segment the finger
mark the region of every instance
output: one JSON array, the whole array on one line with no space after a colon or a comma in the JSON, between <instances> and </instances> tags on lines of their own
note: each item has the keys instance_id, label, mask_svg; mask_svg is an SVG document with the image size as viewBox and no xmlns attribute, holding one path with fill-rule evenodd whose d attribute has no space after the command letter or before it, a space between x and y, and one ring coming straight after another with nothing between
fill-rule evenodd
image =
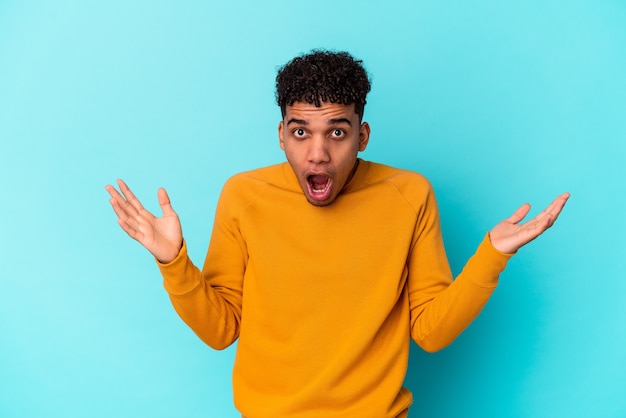
<instances>
[{"instance_id":1,"label":"finger","mask_svg":"<svg viewBox=\"0 0 626 418\"><path fill-rule=\"evenodd\" d=\"M554 221L558 217L568 200L570 196L570 194L568 193L564 193L558 197L553 201L551 205L550 212L552 215Z\"/></svg>"},{"instance_id":2,"label":"finger","mask_svg":"<svg viewBox=\"0 0 626 418\"><path fill-rule=\"evenodd\" d=\"M132 236L139 226L139 218L135 214L135 209L133 208L125 201L121 204L116 200L112 198L110 201L114 211L118 217L118 222L127 233ZM131 214L126 210L130 208L134 212Z\"/></svg>"},{"instance_id":3,"label":"finger","mask_svg":"<svg viewBox=\"0 0 626 418\"><path fill-rule=\"evenodd\" d=\"M118 218L118 224L131 238L136 239L137 231L137 230L129 225L124 219L120 218L119 220Z\"/></svg>"},{"instance_id":4,"label":"finger","mask_svg":"<svg viewBox=\"0 0 626 418\"><path fill-rule=\"evenodd\" d=\"M552 226L558 217L567 201L570 195L569 193L564 193L556 198L553 202L535 217L536 221L545 226L544 230Z\"/></svg>"},{"instance_id":5,"label":"finger","mask_svg":"<svg viewBox=\"0 0 626 418\"><path fill-rule=\"evenodd\" d=\"M118 219L118 223L123 230L132 238L137 241L143 244L144 239L146 234L141 228L140 224L136 227L131 226L129 223L122 219Z\"/></svg>"},{"instance_id":6,"label":"finger","mask_svg":"<svg viewBox=\"0 0 626 418\"><path fill-rule=\"evenodd\" d=\"M530 205L526 203L519 207L506 221L511 223L516 224L523 220L530 210L531 206Z\"/></svg>"},{"instance_id":7,"label":"finger","mask_svg":"<svg viewBox=\"0 0 626 418\"><path fill-rule=\"evenodd\" d=\"M109 193L112 198L118 198L116 197L122 198L121 196L115 187L110 184L108 184L105 186L105 190Z\"/></svg>"},{"instance_id":8,"label":"finger","mask_svg":"<svg viewBox=\"0 0 626 418\"><path fill-rule=\"evenodd\" d=\"M114 211L118 217L119 218L123 219L128 217L128 215L124 208L115 197L112 197L109 201Z\"/></svg>"},{"instance_id":9,"label":"finger","mask_svg":"<svg viewBox=\"0 0 626 418\"><path fill-rule=\"evenodd\" d=\"M118 179L117 182L119 186L120 190L124 196L127 202L128 202L135 208L137 212L143 210L143 206L138 199L122 179Z\"/></svg>"},{"instance_id":10,"label":"finger","mask_svg":"<svg viewBox=\"0 0 626 418\"><path fill-rule=\"evenodd\" d=\"M169 216L176 215L176 214L171 205L171 203L168 195L165 189L161 187L158 191L158 200L164 216Z\"/></svg>"},{"instance_id":11,"label":"finger","mask_svg":"<svg viewBox=\"0 0 626 418\"><path fill-rule=\"evenodd\" d=\"M115 187L109 184L105 186L106 191L108 192L111 197L110 201L115 201L119 203L121 207L122 206L126 204L126 199L119 193Z\"/></svg>"},{"instance_id":12,"label":"finger","mask_svg":"<svg viewBox=\"0 0 626 418\"><path fill-rule=\"evenodd\" d=\"M111 185L106 185L105 188L111 197L109 201L118 218L124 218L128 216L128 214L124 208L127 204L125 200L119 193L115 187Z\"/></svg>"},{"instance_id":13,"label":"finger","mask_svg":"<svg viewBox=\"0 0 626 418\"><path fill-rule=\"evenodd\" d=\"M112 198L109 201L113 207L114 210L119 217L125 219L138 216L139 212L133 205L128 202L126 198L119 193L115 187L111 185L107 185L105 188Z\"/></svg>"}]
</instances>

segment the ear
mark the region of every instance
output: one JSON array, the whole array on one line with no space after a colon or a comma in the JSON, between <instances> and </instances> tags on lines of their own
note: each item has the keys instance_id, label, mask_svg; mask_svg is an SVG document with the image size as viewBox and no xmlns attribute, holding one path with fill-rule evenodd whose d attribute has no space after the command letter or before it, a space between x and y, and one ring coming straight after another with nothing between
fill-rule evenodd
<instances>
[{"instance_id":1,"label":"ear","mask_svg":"<svg viewBox=\"0 0 626 418\"><path fill-rule=\"evenodd\" d=\"M367 122L363 122L360 126L359 137L359 151L361 152L365 150L369 141L370 133L370 127L368 123Z\"/></svg>"},{"instance_id":2,"label":"ear","mask_svg":"<svg viewBox=\"0 0 626 418\"><path fill-rule=\"evenodd\" d=\"M278 126L278 130L279 142L280 147L283 151L285 150L284 137L284 122L281 120Z\"/></svg>"}]
</instances>

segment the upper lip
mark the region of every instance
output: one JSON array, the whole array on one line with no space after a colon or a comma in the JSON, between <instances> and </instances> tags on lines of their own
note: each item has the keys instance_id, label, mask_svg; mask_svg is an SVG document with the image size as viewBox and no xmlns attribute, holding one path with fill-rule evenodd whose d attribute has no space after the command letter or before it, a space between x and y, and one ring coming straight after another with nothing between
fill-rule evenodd
<instances>
[{"instance_id":1,"label":"upper lip","mask_svg":"<svg viewBox=\"0 0 626 418\"><path fill-rule=\"evenodd\" d=\"M306 178L317 175L325 176L330 178L331 176L329 173L321 171L310 171L306 173Z\"/></svg>"}]
</instances>

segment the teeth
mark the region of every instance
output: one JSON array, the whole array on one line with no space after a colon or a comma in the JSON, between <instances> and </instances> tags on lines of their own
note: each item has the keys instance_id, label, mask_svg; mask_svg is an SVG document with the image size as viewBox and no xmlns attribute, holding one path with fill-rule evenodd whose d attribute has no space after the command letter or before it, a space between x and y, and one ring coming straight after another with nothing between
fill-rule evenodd
<instances>
[{"instance_id":1,"label":"teeth","mask_svg":"<svg viewBox=\"0 0 626 418\"><path fill-rule=\"evenodd\" d=\"M311 187L311 188L314 193L321 193L325 192L328 188L330 183L330 180L328 180L324 186L320 189L315 188L312 184Z\"/></svg>"}]
</instances>

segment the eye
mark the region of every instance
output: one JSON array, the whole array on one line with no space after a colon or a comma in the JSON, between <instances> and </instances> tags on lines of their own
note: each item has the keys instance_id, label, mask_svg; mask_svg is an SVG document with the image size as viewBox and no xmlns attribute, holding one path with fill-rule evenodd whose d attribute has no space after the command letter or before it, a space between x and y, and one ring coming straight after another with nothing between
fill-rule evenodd
<instances>
[{"instance_id":1,"label":"eye","mask_svg":"<svg viewBox=\"0 0 626 418\"><path fill-rule=\"evenodd\" d=\"M331 136L334 138L342 138L344 135L345 137L345 131L341 129L333 129L331 132Z\"/></svg>"},{"instance_id":2,"label":"eye","mask_svg":"<svg viewBox=\"0 0 626 418\"><path fill-rule=\"evenodd\" d=\"M303 128L297 128L293 131L293 135L296 137L304 137L306 132L305 131Z\"/></svg>"}]
</instances>

